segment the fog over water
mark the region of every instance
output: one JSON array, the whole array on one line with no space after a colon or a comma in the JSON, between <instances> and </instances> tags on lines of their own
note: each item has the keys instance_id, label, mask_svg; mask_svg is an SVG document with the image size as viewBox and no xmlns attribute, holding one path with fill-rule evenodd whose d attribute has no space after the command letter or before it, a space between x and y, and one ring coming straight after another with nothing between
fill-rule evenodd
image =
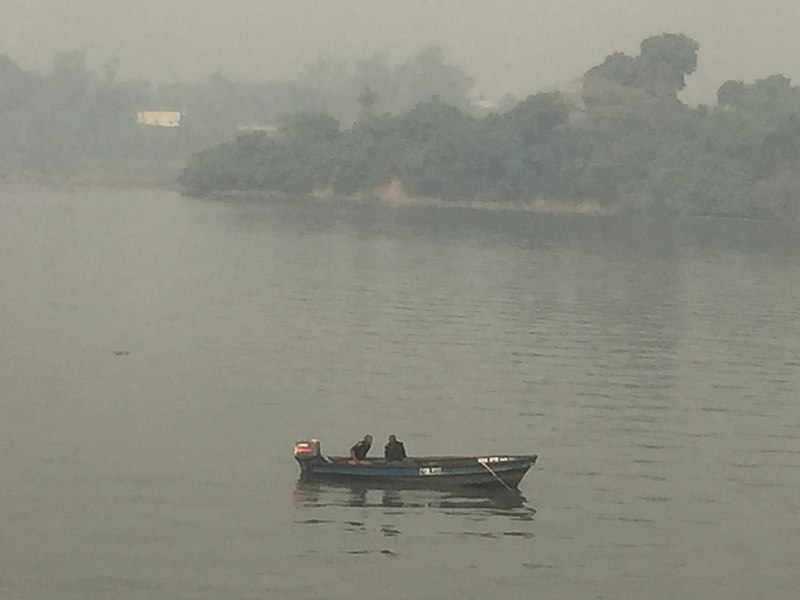
<instances>
[{"instance_id":1,"label":"fog over water","mask_svg":"<svg viewBox=\"0 0 800 600\"><path fill-rule=\"evenodd\" d=\"M32 189L0 190L0 522L0 598L77 600L228 599L351 599L365 591L383 600L421 598L794 599L800 584L800 405L800 248L797 227L730 219L647 220L406 207L400 208L197 200L170 192ZM318 436L327 454L340 454L368 430L381 445L390 431L398 434L412 455L536 451L541 459L520 485L522 496L303 485L290 451L296 438Z\"/></svg>"},{"instance_id":2,"label":"fog over water","mask_svg":"<svg viewBox=\"0 0 800 600\"><path fill-rule=\"evenodd\" d=\"M424 1L0 0L0 60L7 54L5 80L37 84L1 87L11 108L0 110L0 198L0 599L83 600L177 598L430 598L773 598L794 599L800 586L800 234L797 127L781 138L781 123L797 124L796 90L778 77L766 89L784 91L772 122L758 105L738 121L679 121L717 125L722 140L734 124L757 125L742 154L702 153L703 136L674 137L670 155L700 159L674 177L677 183L714 181L705 197L664 185L667 206L749 218L673 218L660 214L548 214L455 207L316 202L290 195L280 201L188 197L173 190L84 186L33 184L28 167L56 175L105 166L168 172L193 150L233 137L242 114L228 103L231 81L293 80L320 57L349 60L385 52L394 63L433 44L476 81L474 92L493 100L569 84L614 51L637 55L642 38L679 31L700 42L699 65L680 97L688 102L714 102L720 83L782 74L800 81L800 0L462 0ZM540 458L515 495L344 487L301 482L290 449L299 438L320 437L326 454L339 455L369 430L379 446L394 431L413 455L537 452ZM195 102L219 80L205 111L190 108L180 128L138 128L133 118L156 88L124 80L203 82L218 70L227 77L184 93ZM606 128L596 150L634 166L653 140L669 145L646 124L608 150L623 129ZM50 71L54 55L79 50L56 73L38 79L26 70ZM781 168L737 179L756 157ZM284 95L269 88L263 97L277 99L258 118L278 116ZM679 109L678 115L738 116L723 104L717 111ZM119 79L99 74L111 57L120 57ZM781 142L769 156L760 140ZM772 220L751 218L764 205Z\"/></svg>"},{"instance_id":3,"label":"fog over water","mask_svg":"<svg viewBox=\"0 0 800 600\"><path fill-rule=\"evenodd\" d=\"M233 4L210 0L141 0L136 3L92 0L2 0L5 18L0 21L0 53L7 53L27 68L47 69L56 53L69 50L86 50L91 64L99 65L116 55L121 59L120 77L149 79L157 82L202 80L219 69L229 77L257 81L294 78L304 66L322 56L356 59L382 51L401 61L429 44L440 45L449 59L476 78L476 93L495 99L509 92L522 95L570 81L614 51L635 53L642 38L668 31L685 33L701 42L701 62L683 97L690 102L713 100L716 89L727 79L751 80L777 71L796 79L800 74L800 44L796 36L800 13L796 0L675 0L668 2L657 0L497 0L493 2L470 0L422 1L353 0L346 2L290 2L270 0L238 0Z\"/></svg>"}]
</instances>

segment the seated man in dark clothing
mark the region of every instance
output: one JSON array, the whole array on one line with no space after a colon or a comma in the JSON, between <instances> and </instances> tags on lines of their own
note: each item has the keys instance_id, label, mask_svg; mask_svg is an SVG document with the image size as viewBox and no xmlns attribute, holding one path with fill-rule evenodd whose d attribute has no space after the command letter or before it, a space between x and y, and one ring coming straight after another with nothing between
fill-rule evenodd
<instances>
[{"instance_id":1,"label":"seated man in dark clothing","mask_svg":"<svg viewBox=\"0 0 800 600\"><path fill-rule=\"evenodd\" d=\"M363 460L366 458L367 454L371 447L373 439L371 435L367 433L364 438L352 446L350 450L350 456L352 460Z\"/></svg>"},{"instance_id":2,"label":"seated man in dark clothing","mask_svg":"<svg viewBox=\"0 0 800 600\"><path fill-rule=\"evenodd\" d=\"M395 435L393 434L388 437L388 443L385 445L384 454L386 461L402 461L407 457L403 442L398 441Z\"/></svg>"}]
</instances>

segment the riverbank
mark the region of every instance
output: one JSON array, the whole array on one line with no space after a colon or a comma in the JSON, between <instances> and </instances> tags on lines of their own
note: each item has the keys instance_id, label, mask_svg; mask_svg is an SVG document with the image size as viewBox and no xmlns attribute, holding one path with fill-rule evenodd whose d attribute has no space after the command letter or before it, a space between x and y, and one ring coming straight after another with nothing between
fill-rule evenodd
<instances>
[{"instance_id":1,"label":"riverbank","mask_svg":"<svg viewBox=\"0 0 800 600\"><path fill-rule=\"evenodd\" d=\"M529 212L548 214L583 214L587 215L608 214L610 210L594 200L575 200L536 198L523 202L476 200L451 200L429 197L415 197L408 194L399 181L394 180L387 185L378 187L369 192L350 195L335 194L331 189L316 190L309 194L290 194L260 190L214 192L209 196L221 198L244 198L257 201L296 202L300 199L310 202L322 204L378 205L398 207L468 208L478 210ZM151 168L112 168L107 167L59 171L6 170L0 172L0 187L43 186L65 188L148 189L182 191L177 181L179 170L158 173Z\"/></svg>"},{"instance_id":2,"label":"riverbank","mask_svg":"<svg viewBox=\"0 0 800 600\"><path fill-rule=\"evenodd\" d=\"M467 199L461 200L453 200L429 197L415 197L408 194L399 181L394 180L388 184L375 188L369 192L350 195L335 194L330 188L317 190L309 194L297 195L260 190L213 192L210 196L220 198L235 198L259 201L286 202L296 202L299 198L308 202L323 204L378 205L398 207L465 208L479 210L525 212L548 214L572 214L595 215L610 214L611 210L593 199L575 200L548 198L533 198L527 201L496 201Z\"/></svg>"},{"instance_id":3,"label":"riverbank","mask_svg":"<svg viewBox=\"0 0 800 600\"><path fill-rule=\"evenodd\" d=\"M119 167L97 166L82 168L40 171L29 169L0 169L0 187L23 187L32 185L68 188L79 188L138 189L179 190L177 179L181 169L173 166L145 165Z\"/></svg>"}]
</instances>

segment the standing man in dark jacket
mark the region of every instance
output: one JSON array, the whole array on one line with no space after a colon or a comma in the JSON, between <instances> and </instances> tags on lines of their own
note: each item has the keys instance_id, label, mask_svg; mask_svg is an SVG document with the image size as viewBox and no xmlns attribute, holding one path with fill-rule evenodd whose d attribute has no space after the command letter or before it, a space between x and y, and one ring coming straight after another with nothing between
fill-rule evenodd
<instances>
[{"instance_id":1,"label":"standing man in dark jacket","mask_svg":"<svg viewBox=\"0 0 800 600\"><path fill-rule=\"evenodd\" d=\"M373 439L371 435L367 433L364 438L352 446L350 450L350 454L351 460L355 461L364 460L371 447Z\"/></svg>"},{"instance_id":2,"label":"standing man in dark jacket","mask_svg":"<svg viewBox=\"0 0 800 600\"><path fill-rule=\"evenodd\" d=\"M395 435L393 434L388 437L387 445L385 445L384 454L386 461L402 461L407 457L403 442L397 440Z\"/></svg>"}]
</instances>

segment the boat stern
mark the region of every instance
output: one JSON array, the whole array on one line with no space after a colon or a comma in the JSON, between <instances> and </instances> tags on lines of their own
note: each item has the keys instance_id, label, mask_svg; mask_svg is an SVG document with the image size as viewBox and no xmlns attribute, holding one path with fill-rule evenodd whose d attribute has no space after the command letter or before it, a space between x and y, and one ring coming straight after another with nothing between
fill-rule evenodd
<instances>
[{"instance_id":1,"label":"boat stern","mask_svg":"<svg viewBox=\"0 0 800 600\"><path fill-rule=\"evenodd\" d=\"M300 440L295 443L293 452L295 460L297 461L301 469L301 472L306 472L309 468L309 463L321 457L321 446L319 440L313 438L308 440Z\"/></svg>"}]
</instances>

